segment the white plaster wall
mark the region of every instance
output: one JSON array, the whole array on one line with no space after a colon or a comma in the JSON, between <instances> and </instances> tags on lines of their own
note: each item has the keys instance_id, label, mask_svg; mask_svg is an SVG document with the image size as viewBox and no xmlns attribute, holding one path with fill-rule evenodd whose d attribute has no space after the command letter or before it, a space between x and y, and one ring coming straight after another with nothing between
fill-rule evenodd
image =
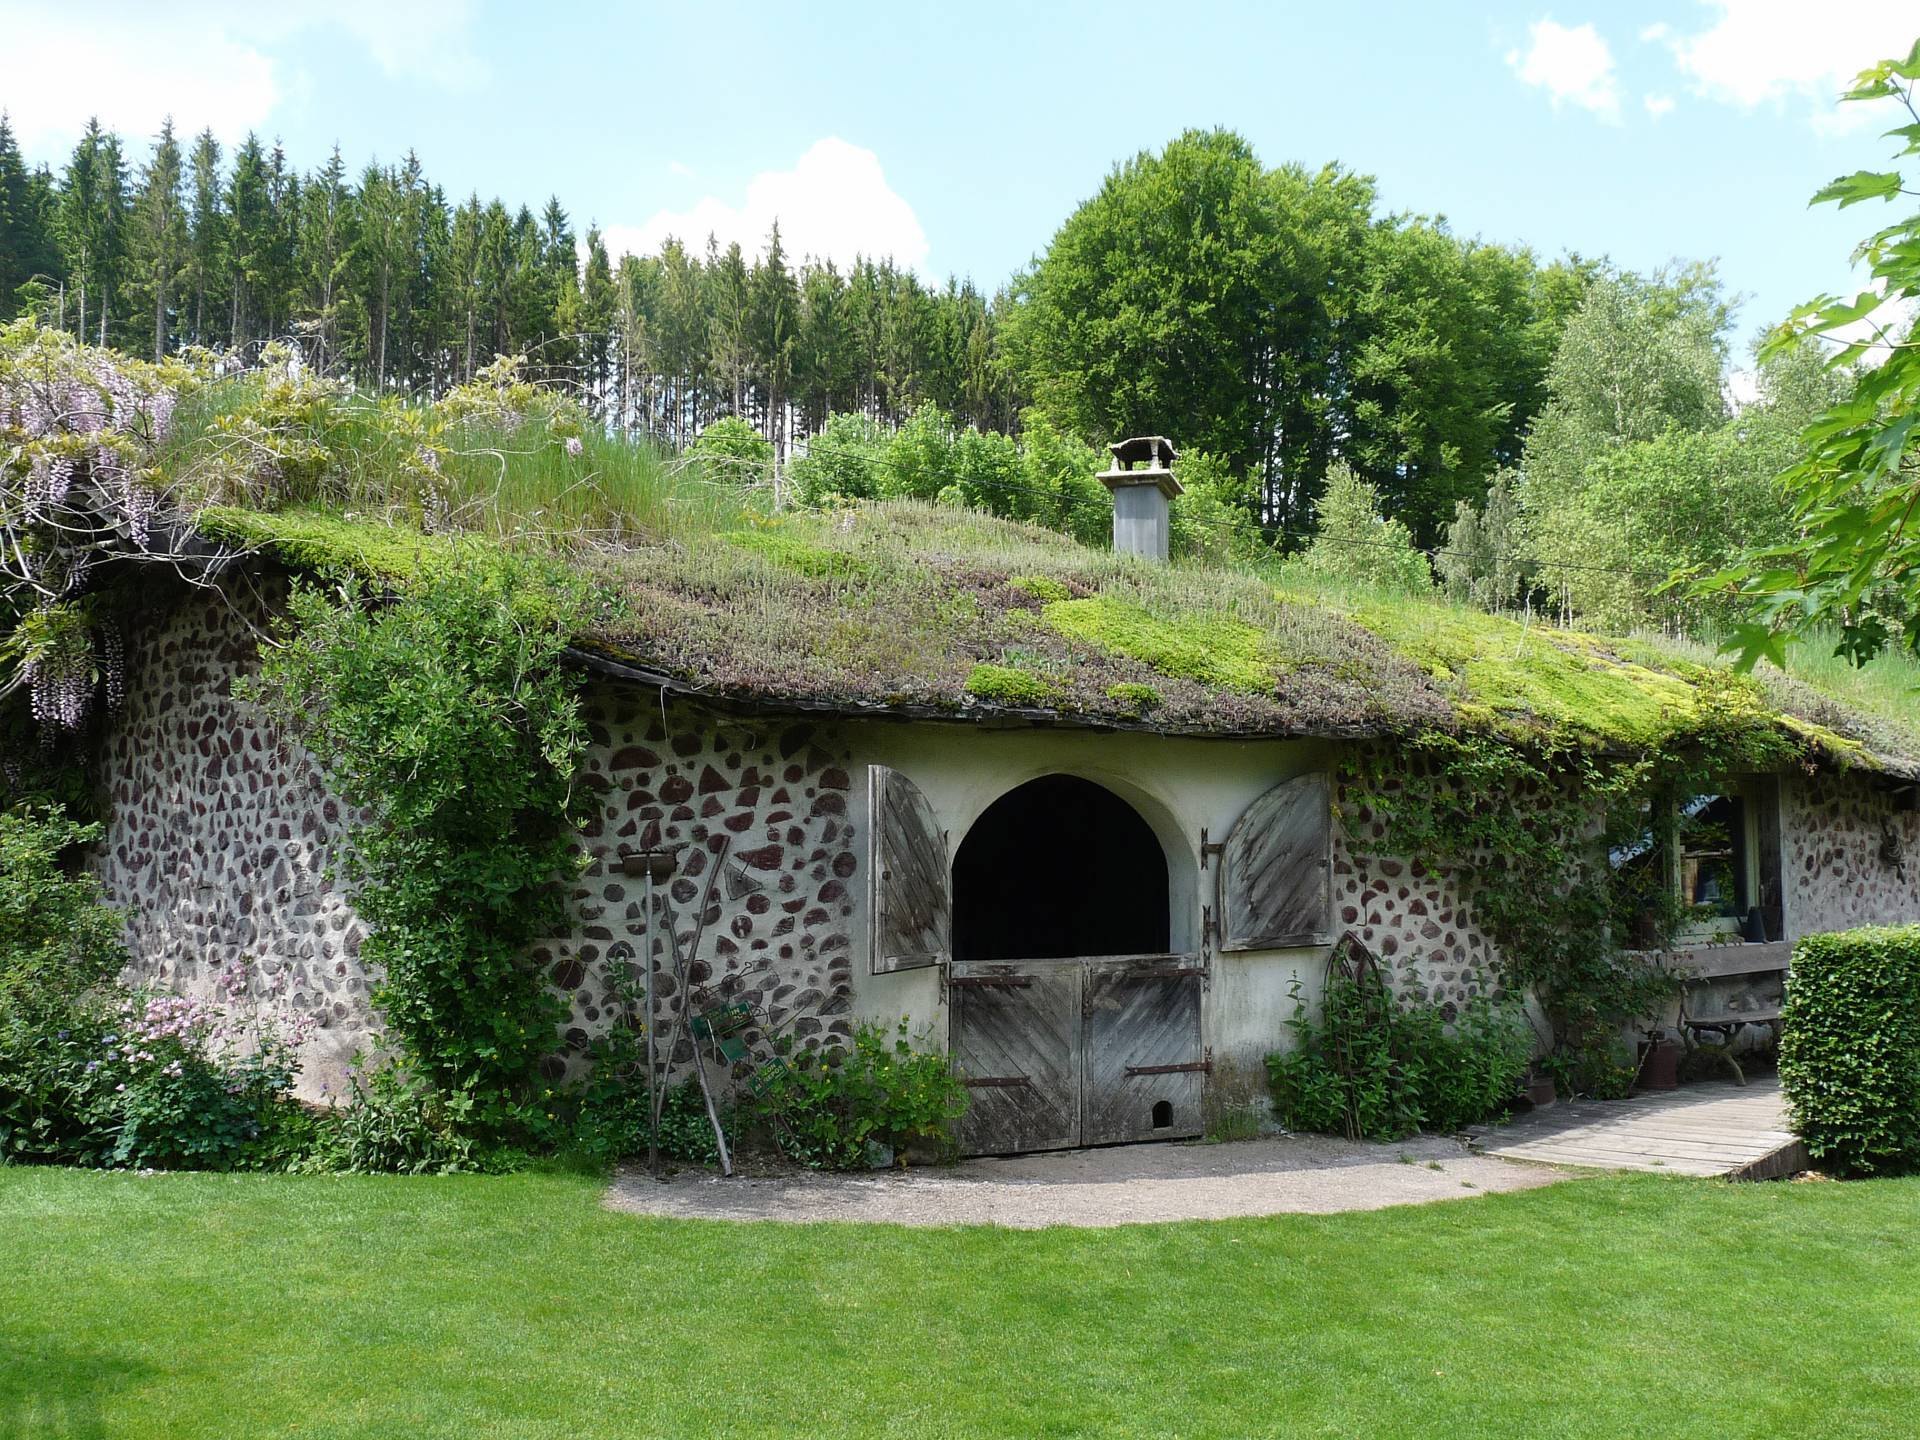
<instances>
[{"instance_id":1,"label":"white plaster wall","mask_svg":"<svg viewBox=\"0 0 1920 1440\"><path fill-rule=\"evenodd\" d=\"M1310 990L1323 971L1329 947L1219 955L1203 939L1203 906L1216 905L1214 868L1200 869L1202 834L1218 843L1248 804L1274 785L1301 773L1332 768L1333 748L1321 742L1290 740L1233 741L1057 730L996 730L973 726L874 722L847 726L847 747L860 767L854 776L856 813L865 824L868 763L897 769L924 792L945 831L949 865L971 826L996 799L1030 779L1066 773L1100 784L1131 803L1157 833L1168 859L1172 949L1210 955L1211 975L1203 1009L1203 1042L1213 1050L1218 1086L1239 1089L1242 1074L1261 1084L1261 1059L1282 1044L1293 1005L1289 990L1298 979ZM947 1017L938 968L875 975L871 963L870 895L860 895L856 922L855 1010L864 1017L893 1019L908 1015L913 1025L946 1043Z\"/></svg>"}]
</instances>

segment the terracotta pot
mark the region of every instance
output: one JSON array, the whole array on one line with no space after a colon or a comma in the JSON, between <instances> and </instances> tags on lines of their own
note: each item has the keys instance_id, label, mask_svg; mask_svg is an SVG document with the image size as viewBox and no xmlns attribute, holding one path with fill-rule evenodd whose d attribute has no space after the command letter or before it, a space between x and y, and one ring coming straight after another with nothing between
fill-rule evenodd
<instances>
[{"instance_id":1,"label":"terracotta pot","mask_svg":"<svg viewBox=\"0 0 1920 1440\"><path fill-rule=\"evenodd\" d=\"M1527 1090L1527 1098L1534 1108L1545 1108L1557 1103L1557 1092L1552 1075L1540 1073L1530 1077Z\"/></svg>"},{"instance_id":2,"label":"terracotta pot","mask_svg":"<svg viewBox=\"0 0 1920 1440\"><path fill-rule=\"evenodd\" d=\"M1678 1066L1685 1049L1677 1040L1665 1039L1642 1046L1642 1060L1637 1088L1643 1091L1664 1091L1678 1088Z\"/></svg>"}]
</instances>

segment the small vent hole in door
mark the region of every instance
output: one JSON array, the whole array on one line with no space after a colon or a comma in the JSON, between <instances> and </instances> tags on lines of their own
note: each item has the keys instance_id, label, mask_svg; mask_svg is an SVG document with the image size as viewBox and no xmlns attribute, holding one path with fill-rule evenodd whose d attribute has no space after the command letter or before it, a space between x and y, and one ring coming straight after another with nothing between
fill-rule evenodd
<instances>
[{"instance_id":1,"label":"small vent hole in door","mask_svg":"<svg viewBox=\"0 0 1920 1440\"><path fill-rule=\"evenodd\" d=\"M1173 1122L1173 1109L1170 1101L1162 1100L1154 1104L1152 1111L1152 1128L1157 1129L1170 1128Z\"/></svg>"}]
</instances>

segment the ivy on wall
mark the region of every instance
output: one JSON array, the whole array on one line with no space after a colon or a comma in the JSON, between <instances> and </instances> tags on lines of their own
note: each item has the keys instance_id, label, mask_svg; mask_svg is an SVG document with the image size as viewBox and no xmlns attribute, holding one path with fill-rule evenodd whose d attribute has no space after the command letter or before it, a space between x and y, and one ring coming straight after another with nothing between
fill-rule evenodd
<instances>
[{"instance_id":1,"label":"ivy on wall","mask_svg":"<svg viewBox=\"0 0 1920 1440\"><path fill-rule=\"evenodd\" d=\"M358 812L339 871L369 929L360 957L376 980L373 998L395 1041L418 1072L459 1102L479 1129L502 1135L515 1127L540 1057L551 1048L560 1007L526 953L533 940L563 925L564 880L578 873L574 829L583 797L574 780L587 741L574 690L557 662L587 603L580 586L549 570L502 558L427 569L398 599L378 599L351 585L334 592L297 586L256 679L235 686L313 753L334 790Z\"/></svg>"},{"instance_id":2,"label":"ivy on wall","mask_svg":"<svg viewBox=\"0 0 1920 1440\"><path fill-rule=\"evenodd\" d=\"M1477 923L1497 947L1498 980L1506 990L1534 995L1551 1030L1551 1052L1543 1062L1566 1090L1599 1096L1623 1095L1636 1077L1622 1043L1626 1027L1656 1011L1674 993L1671 977L1637 948L1663 948L1691 913L1676 894L1609 866L1609 853L1643 838L1678 799L1721 790L1738 774L1780 770L1800 757L1803 746L1772 719L1754 682L1704 672L1695 704L1653 746L1609 753L1586 738L1520 730L1499 734L1425 731L1397 744L1357 747L1346 761L1346 828L1356 849L1415 859L1451 877ZM1370 837L1361 817L1381 823L1384 834Z\"/></svg>"}]
</instances>

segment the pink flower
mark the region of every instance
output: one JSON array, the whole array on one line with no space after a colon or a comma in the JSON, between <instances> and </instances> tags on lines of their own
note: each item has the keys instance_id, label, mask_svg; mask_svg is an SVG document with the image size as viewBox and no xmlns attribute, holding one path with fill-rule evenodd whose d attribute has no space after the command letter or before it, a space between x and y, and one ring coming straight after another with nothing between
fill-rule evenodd
<instances>
[{"instance_id":1,"label":"pink flower","mask_svg":"<svg viewBox=\"0 0 1920 1440\"><path fill-rule=\"evenodd\" d=\"M566 453L569 457L576 458L581 456L584 448L583 443L578 437L568 437L565 442Z\"/></svg>"}]
</instances>

